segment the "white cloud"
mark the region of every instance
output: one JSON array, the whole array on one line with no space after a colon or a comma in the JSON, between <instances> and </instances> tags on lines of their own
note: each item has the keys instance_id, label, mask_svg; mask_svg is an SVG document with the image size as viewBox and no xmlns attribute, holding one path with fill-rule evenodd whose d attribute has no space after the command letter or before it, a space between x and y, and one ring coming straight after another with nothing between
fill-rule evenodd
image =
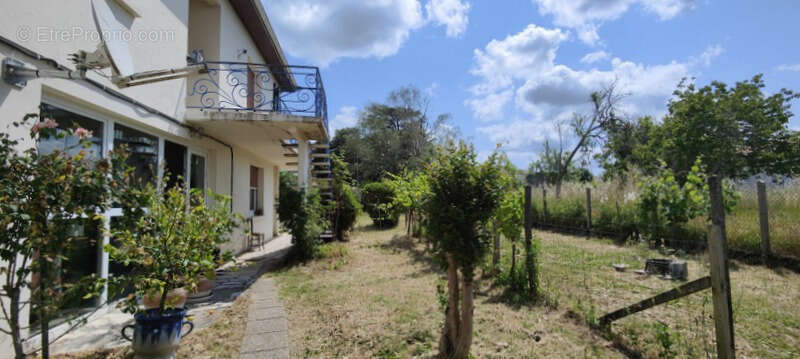
<instances>
[{"instance_id":1,"label":"white cloud","mask_svg":"<svg viewBox=\"0 0 800 359\"><path fill-rule=\"evenodd\" d=\"M567 34L557 29L548 29L531 25L519 33L509 36L502 40L491 40L484 49L476 50L472 72L479 80L471 89L472 96L464 102L470 107L475 118L486 121L496 121L476 129L494 142L504 142L508 152L530 151L535 144L541 144L546 138L555 139L555 122L570 119L575 112L587 112L591 110L590 93L615 82L619 92L626 94L620 109L623 116L652 115L658 117L664 115L668 99L681 79L693 75L699 65L707 65L724 50L718 45L710 46L703 54L681 61L675 61L659 64L645 64L612 57L607 67L584 70L575 69L556 61L556 54L560 44L568 38ZM593 57L602 58L611 55L603 53L586 57L586 63ZM500 121L511 116L512 121Z\"/></svg>"},{"instance_id":2,"label":"white cloud","mask_svg":"<svg viewBox=\"0 0 800 359\"><path fill-rule=\"evenodd\" d=\"M777 66L777 70L782 71L791 71L800 72L800 64L796 64L790 65L786 64L782 64L782 65Z\"/></svg>"},{"instance_id":3,"label":"white cloud","mask_svg":"<svg viewBox=\"0 0 800 359\"><path fill-rule=\"evenodd\" d=\"M580 40L590 45L597 44L599 40L597 30L603 22L616 19L628 10L632 5L637 3L642 6L645 11L655 14L662 20L667 20L676 16L681 12L694 6L694 0L572 0L568 1L560 0L532 0L538 7L539 13L543 15L552 15L554 24L556 25L575 29Z\"/></svg>"},{"instance_id":4,"label":"white cloud","mask_svg":"<svg viewBox=\"0 0 800 359\"><path fill-rule=\"evenodd\" d=\"M597 51L589 53L585 55L581 58L580 62L590 64L600 61L609 59L611 55L605 51L600 50L602 51Z\"/></svg>"},{"instance_id":5,"label":"white cloud","mask_svg":"<svg viewBox=\"0 0 800 359\"><path fill-rule=\"evenodd\" d=\"M725 49L719 44L715 44L708 47L706 49L703 53L700 54L699 58L699 62L706 66L710 66L713 59L724 53Z\"/></svg>"},{"instance_id":6,"label":"white cloud","mask_svg":"<svg viewBox=\"0 0 800 359\"><path fill-rule=\"evenodd\" d=\"M335 134L340 129L355 126L358 122L359 115L357 107L353 106L342 106L339 111L339 112L333 119L331 125L332 134Z\"/></svg>"},{"instance_id":7,"label":"white cloud","mask_svg":"<svg viewBox=\"0 0 800 359\"><path fill-rule=\"evenodd\" d=\"M555 137L557 133L553 122L541 122L517 119L508 123L491 125L477 128L478 132L485 135L490 139L492 143L501 144L503 149L510 155L515 154L521 149L533 147L535 144L544 142L546 139Z\"/></svg>"},{"instance_id":8,"label":"white cloud","mask_svg":"<svg viewBox=\"0 0 800 359\"><path fill-rule=\"evenodd\" d=\"M506 104L510 101L513 96L513 91L510 89L497 93L490 93L484 96L474 97L464 102L472 109L474 117L486 121L495 120L501 118Z\"/></svg>"},{"instance_id":9,"label":"white cloud","mask_svg":"<svg viewBox=\"0 0 800 359\"><path fill-rule=\"evenodd\" d=\"M559 43L567 39L569 34L559 29L546 29L532 24L518 34L511 35L502 40L491 40L484 50L477 49L474 51L475 65L471 71L474 75L482 77L485 81L470 90L476 94L485 94L510 85L514 77L540 72L551 66L554 60Z\"/></svg>"},{"instance_id":10,"label":"white cloud","mask_svg":"<svg viewBox=\"0 0 800 359\"><path fill-rule=\"evenodd\" d=\"M308 59L318 64L325 66L339 58L346 57L364 58L371 57L381 58L395 54L407 39L411 31L425 24L419 0L389 0L373 1L351 0L328 1L318 0L273 0L263 2L283 47L292 55Z\"/></svg>"},{"instance_id":11,"label":"white cloud","mask_svg":"<svg viewBox=\"0 0 800 359\"><path fill-rule=\"evenodd\" d=\"M438 25L446 26L446 35L449 37L456 37L463 33L466 29L468 24L468 14L470 7L470 3L457 0L431 0L425 5L428 19Z\"/></svg>"}]
</instances>

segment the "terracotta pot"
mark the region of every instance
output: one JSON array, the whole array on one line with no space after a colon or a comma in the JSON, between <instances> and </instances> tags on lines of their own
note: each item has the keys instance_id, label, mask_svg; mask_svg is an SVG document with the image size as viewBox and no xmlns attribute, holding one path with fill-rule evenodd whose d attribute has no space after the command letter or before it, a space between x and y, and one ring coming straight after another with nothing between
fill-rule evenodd
<instances>
[{"instance_id":1,"label":"terracotta pot","mask_svg":"<svg viewBox=\"0 0 800 359\"><path fill-rule=\"evenodd\" d=\"M204 277L198 282L196 290L189 294L188 298L200 298L209 296L211 294L214 284L214 280L208 279Z\"/></svg>"},{"instance_id":2,"label":"terracotta pot","mask_svg":"<svg viewBox=\"0 0 800 359\"><path fill-rule=\"evenodd\" d=\"M187 300L188 292L183 288L175 288L177 289L170 290L167 294L167 303L174 303L174 307L178 308L182 308ZM144 295L142 299L142 303L146 309L151 309L159 307L161 302L161 293L150 293L149 295Z\"/></svg>"}]
</instances>

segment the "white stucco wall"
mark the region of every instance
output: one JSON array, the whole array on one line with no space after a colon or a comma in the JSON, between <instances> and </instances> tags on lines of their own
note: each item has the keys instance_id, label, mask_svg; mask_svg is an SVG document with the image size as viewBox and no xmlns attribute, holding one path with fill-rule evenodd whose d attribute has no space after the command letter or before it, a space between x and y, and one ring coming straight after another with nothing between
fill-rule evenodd
<instances>
[{"instance_id":1,"label":"white stucco wall","mask_svg":"<svg viewBox=\"0 0 800 359\"><path fill-rule=\"evenodd\" d=\"M11 122L19 120L27 113L36 113L43 99L51 99L96 119L135 128L185 146L191 151L205 155L207 160L206 183L211 190L226 195L233 193L234 209L245 216L249 211L249 165L262 167L264 215L255 219L256 231L272 238L277 182L275 157L281 159L280 155L251 153L233 143L234 184L231 192L231 157L229 148L209 139L191 135L187 129L130 103L114 97L83 81L52 79L34 79L21 89L0 82L0 129L16 138L26 138L29 129L8 127ZM135 18L113 0L108 0L116 17L128 25L130 33L157 37L156 41L132 41L130 45L135 71L142 71L184 66L186 54L194 44L189 38L189 26L202 33L216 38L206 50L208 60L263 62L248 34L227 1L219 1L218 23L204 19L190 23L190 0L168 0L162 1L126 0L139 14ZM89 1L26 0L22 1L3 1L0 17L0 35L69 67L67 55L78 50L94 51L98 43L94 28ZM118 89L102 76L89 72L88 77L158 110L182 122L186 111L187 79L172 80L125 89ZM10 47L0 44L0 60L11 56L31 68L52 69L46 62L33 60ZM8 336L0 333L0 359L13 357ZM240 233L233 237L227 249L239 252L244 249L244 241ZM236 57L240 49L247 49L246 58ZM35 144L27 140L22 147L29 148Z\"/></svg>"}]
</instances>

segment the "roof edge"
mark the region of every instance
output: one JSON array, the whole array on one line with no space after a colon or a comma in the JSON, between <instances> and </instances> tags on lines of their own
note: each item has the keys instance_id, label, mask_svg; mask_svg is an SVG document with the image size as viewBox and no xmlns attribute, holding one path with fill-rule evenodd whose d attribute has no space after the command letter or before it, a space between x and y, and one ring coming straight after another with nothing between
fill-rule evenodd
<instances>
[{"instance_id":1,"label":"roof edge","mask_svg":"<svg viewBox=\"0 0 800 359\"><path fill-rule=\"evenodd\" d=\"M244 25L262 56L268 64L279 65L285 67L289 66L281 46L276 36L263 6L260 0L229 0L237 15ZM284 73L279 73L273 70L273 75L282 87L292 89L297 87L293 77Z\"/></svg>"}]
</instances>

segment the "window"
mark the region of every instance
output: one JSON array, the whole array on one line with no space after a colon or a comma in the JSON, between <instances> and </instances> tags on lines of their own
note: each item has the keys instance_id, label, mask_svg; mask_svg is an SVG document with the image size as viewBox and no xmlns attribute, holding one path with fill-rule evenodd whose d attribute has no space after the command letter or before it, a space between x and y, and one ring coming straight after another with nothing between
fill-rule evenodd
<instances>
[{"instance_id":1,"label":"window","mask_svg":"<svg viewBox=\"0 0 800 359\"><path fill-rule=\"evenodd\" d=\"M100 159L103 155L104 131L104 123L49 104L41 103L41 119L48 118L53 120L58 124L57 131L66 136L62 138L41 138L36 146L40 154L46 154L61 151L71 155L76 154L82 150L87 150L89 159ZM97 265L99 260L97 240L102 237L100 222L89 218L72 219L71 235L84 239L76 241L64 258L55 262L58 273L57 282L64 284L77 284L80 278L84 276L97 273ZM52 326L58 325L69 317L88 312L94 305L94 301L77 296L63 298L57 313L51 321ZM73 129L80 127L92 132L87 139L90 143L88 150L80 144L78 137L71 135ZM28 319L31 324L35 325L39 323L37 303L32 302L33 309ZM39 281L38 276L35 272L32 276L33 285Z\"/></svg>"},{"instance_id":2,"label":"window","mask_svg":"<svg viewBox=\"0 0 800 359\"><path fill-rule=\"evenodd\" d=\"M206 159L202 156L197 154L192 153L190 163L190 188L205 189L205 163Z\"/></svg>"},{"instance_id":3,"label":"window","mask_svg":"<svg viewBox=\"0 0 800 359\"><path fill-rule=\"evenodd\" d=\"M140 131L118 124L114 125L114 149L118 150L124 147L128 152L127 164L134 168L134 177L139 184L155 183L157 163L158 147L158 138Z\"/></svg>"},{"instance_id":4,"label":"window","mask_svg":"<svg viewBox=\"0 0 800 359\"><path fill-rule=\"evenodd\" d=\"M48 104L42 104L42 118L49 118L55 121L58 125L58 131L67 135L65 138L52 138L40 139L38 145L38 151L43 154L50 153L57 150L73 155L85 149L80 145L78 137L71 135L71 131L76 128L81 127L90 131L92 136L87 139L91 144L87 152L89 152L89 158L100 159L103 154L103 135L104 123Z\"/></svg>"},{"instance_id":5,"label":"window","mask_svg":"<svg viewBox=\"0 0 800 359\"><path fill-rule=\"evenodd\" d=\"M182 145L168 141L165 141L164 148L165 176L167 188L171 188L177 186L183 186L183 180L187 173L186 169L187 167L187 155L188 151L186 147Z\"/></svg>"},{"instance_id":6,"label":"window","mask_svg":"<svg viewBox=\"0 0 800 359\"><path fill-rule=\"evenodd\" d=\"M263 192L262 169L254 166L250 166L250 211L251 215L256 216L263 215L263 204L261 199Z\"/></svg>"}]
</instances>

